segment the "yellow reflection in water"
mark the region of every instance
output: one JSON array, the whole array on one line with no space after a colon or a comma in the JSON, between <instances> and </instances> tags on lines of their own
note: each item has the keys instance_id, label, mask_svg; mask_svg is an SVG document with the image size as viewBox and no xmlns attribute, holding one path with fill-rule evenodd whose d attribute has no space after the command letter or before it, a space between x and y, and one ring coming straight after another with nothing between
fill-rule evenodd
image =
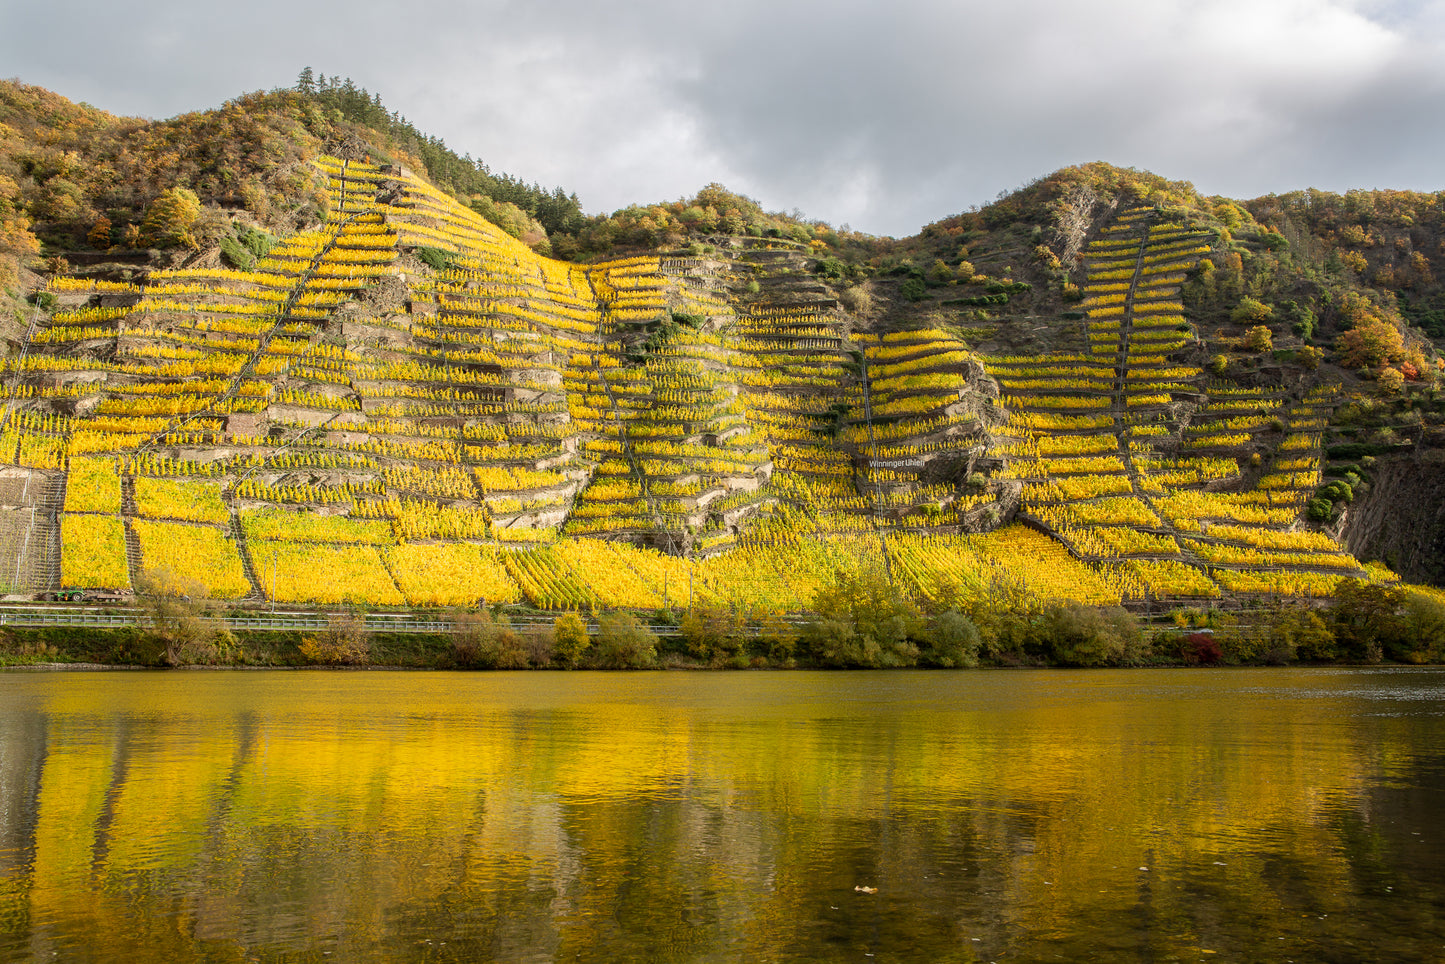
<instances>
[{"instance_id":1,"label":"yellow reflection in water","mask_svg":"<svg viewBox=\"0 0 1445 964\"><path fill-rule=\"evenodd\" d=\"M593 674L191 673L71 677L10 675L0 718L5 821L0 826L1 960L77 956L98 960L308 957L327 950L336 959L596 959L897 959L974 960L976 955L1162 957L1209 950L1270 961L1329 947L1407 952L1441 943L1438 924L1401 932L1391 915L1440 919L1441 880L1392 855L1404 823L1379 819L1386 784L1410 794L1418 762L1440 744L1440 674L1174 673L635 675ZM1384 889L1410 877L1413 904Z\"/></svg>"}]
</instances>

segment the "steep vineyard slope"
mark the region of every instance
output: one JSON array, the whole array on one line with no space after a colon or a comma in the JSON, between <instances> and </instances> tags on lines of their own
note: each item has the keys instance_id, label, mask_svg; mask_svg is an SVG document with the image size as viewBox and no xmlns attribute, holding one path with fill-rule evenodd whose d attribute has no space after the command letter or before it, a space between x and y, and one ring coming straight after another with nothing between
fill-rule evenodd
<instances>
[{"instance_id":1,"label":"steep vineyard slope","mask_svg":"<svg viewBox=\"0 0 1445 964\"><path fill-rule=\"evenodd\" d=\"M1357 562L1321 533L1291 531L1320 479L1320 439L1329 392L1292 400L1277 392L1211 385L1199 368L1170 361L1198 337L1184 319L1179 287L1209 245L1206 237L1159 219L1151 207L1122 212L1086 249L1088 354L992 359L988 366L1008 394L1014 472L1025 480L1024 514L1053 533L1081 558L1111 565L1134 596L1161 598L1218 598L1222 591L1325 595L1340 575L1363 575Z\"/></svg>"},{"instance_id":2,"label":"steep vineyard slope","mask_svg":"<svg viewBox=\"0 0 1445 964\"><path fill-rule=\"evenodd\" d=\"M59 306L13 361L6 443L37 486L68 480L61 518L62 566L44 583L115 588L137 586L160 567L201 581L216 596L390 603L502 601L528 596L546 606L597 602L595 590L567 571L623 568L598 537L697 557L734 547L752 520L764 517L759 546L796 533L849 534L870 529L870 509L854 488L855 463L833 442L860 382L841 319L824 304L755 301L739 316L724 295L732 262L640 257L585 268L545 259L403 170L333 159L323 162L332 204L324 227L288 237L249 271L190 268L151 271L142 284L75 275L54 281ZM973 390L956 362L942 382L909 403L935 441L966 438L943 412ZM498 555L499 547L557 542L570 548ZM604 557L560 559L581 544Z\"/></svg>"},{"instance_id":3,"label":"steep vineyard slope","mask_svg":"<svg viewBox=\"0 0 1445 964\"><path fill-rule=\"evenodd\" d=\"M8 464L0 568L17 588L185 586L220 598L379 605L530 604L541 608L668 607L701 600L750 613L799 611L837 577L875 566L905 592L940 605L1025 591L1037 598L1149 606L1265 596L1328 596L1338 577L1368 575L1331 536L1299 523L1324 469L1322 439L1337 393L1324 379L1217 378L1200 366L1235 337L1201 331L1187 318L1181 290L1221 237L1175 206L1137 202L1091 206L1071 241L1084 285L1077 310L1055 311L1041 294L1027 323L1059 350L984 354L970 348L957 317L900 302L879 313L819 277L818 241L725 235L691 254L642 254L585 266L546 258L399 165L373 163L352 152L315 163L328 200L324 223L283 238L246 271L190 265L118 273L102 265L53 278L54 308L40 312L6 364L7 397L0 450ZM1031 285L1000 279L955 302L996 334L1008 321L988 313Z\"/></svg>"}]
</instances>

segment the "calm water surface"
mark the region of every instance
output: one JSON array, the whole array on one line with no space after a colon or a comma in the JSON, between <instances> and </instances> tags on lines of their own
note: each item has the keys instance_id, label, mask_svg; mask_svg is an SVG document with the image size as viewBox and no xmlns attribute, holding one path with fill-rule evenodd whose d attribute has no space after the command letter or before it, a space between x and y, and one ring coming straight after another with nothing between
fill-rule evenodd
<instances>
[{"instance_id":1,"label":"calm water surface","mask_svg":"<svg viewBox=\"0 0 1445 964\"><path fill-rule=\"evenodd\" d=\"M1437 670L1274 670L1244 671L628 674L453 674L368 672L0 673L0 961L1174 961L1445 961L1445 672Z\"/></svg>"}]
</instances>

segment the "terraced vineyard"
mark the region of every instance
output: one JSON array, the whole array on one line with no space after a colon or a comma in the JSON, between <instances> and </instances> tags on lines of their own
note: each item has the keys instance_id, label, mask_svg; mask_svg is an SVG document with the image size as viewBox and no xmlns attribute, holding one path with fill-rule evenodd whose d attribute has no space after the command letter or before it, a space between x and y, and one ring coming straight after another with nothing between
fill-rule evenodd
<instances>
[{"instance_id":1,"label":"terraced vineyard","mask_svg":"<svg viewBox=\"0 0 1445 964\"><path fill-rule=\"evenodd\" d=\"M807 255L786 244L748 238L705 258L642 256L585 267L544 258L403 169L325 158L330 210L322 227L283 239L248 270L177 267L132 283L78 274L52 282L58 305L6 365L8 399L0 444L11 486L0 568L17 587L126 589L177 576L216 598L296 603L440 606L525 602L544 609L671 608L702 600L753 614L800 611L839 574L878 564L905 590L924 599L980 598L1019 586L1042 598L1153 604L1255 594L1317 597L1362 568L1329 537L1297 525L1320 476L1322 425L1335 399L1326 387L1300 396L1212 384L1200 369L1177 361L1201 338L1186 319L1179 286L1213 240L1140 206L1104 222L1087 246L1080 353L981 358L945 325L865 331L824 285L757 285L753 277L805 277Z\"/></svg>"},{"instance_id":2,"label":"terraced vineyard","mask_svg":"<svg viewBox=\"0 0 1445 964\"><path fill-rule=\"evenodd\" d=\"M1054 534L1074 555L1099 566L1126 599L1211 599L1225 592L1307 596L1329 595L1340 576L1366 576L1359 564L1325 535L1292 531L1321 476L1320 433L1331 394L1323 390L1293 401L1279 394L1209 387L1201 369L1172 363L1169 357L1199 337L1184 318L1179 285L1208 247L1206 238L1156 221L1152 208L1124 211L1088 248L1087 354L991 360L988 367L1008 393L1011 470L1024 481L1024 516ZM1267 444L1270 457L1261 459L1253 443Z\"/></svg>"}]
</instances>

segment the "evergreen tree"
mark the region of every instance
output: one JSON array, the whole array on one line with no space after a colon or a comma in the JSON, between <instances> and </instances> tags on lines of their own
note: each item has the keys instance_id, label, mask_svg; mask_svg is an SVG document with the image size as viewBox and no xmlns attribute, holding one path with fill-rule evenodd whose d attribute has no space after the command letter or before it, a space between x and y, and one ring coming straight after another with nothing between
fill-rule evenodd
<instances>
[{"instance_id":1,"label":"evergreen tree","mask_svg":"<svg viewBox=\"0 0 1445 964\"><path fill-rule=\"evenodd\" d=\"M389 135L398 147L421 160L429 177L441 187L462 198L481 195L498 205L511 204L541 225L548 235L578 234L587 223L577 196L558 187L549 190L536 183L529 184L509 174L494 174L483 161L454 153L440 138L423 134L402 115L385 107L379 95L357 86L351 78L327 77L324 73L317 76L311 89L306 88L307 67L295 90L311 97L324 107L335 110L347 121L368 126Z\"/></svg>"}]
</instances>

